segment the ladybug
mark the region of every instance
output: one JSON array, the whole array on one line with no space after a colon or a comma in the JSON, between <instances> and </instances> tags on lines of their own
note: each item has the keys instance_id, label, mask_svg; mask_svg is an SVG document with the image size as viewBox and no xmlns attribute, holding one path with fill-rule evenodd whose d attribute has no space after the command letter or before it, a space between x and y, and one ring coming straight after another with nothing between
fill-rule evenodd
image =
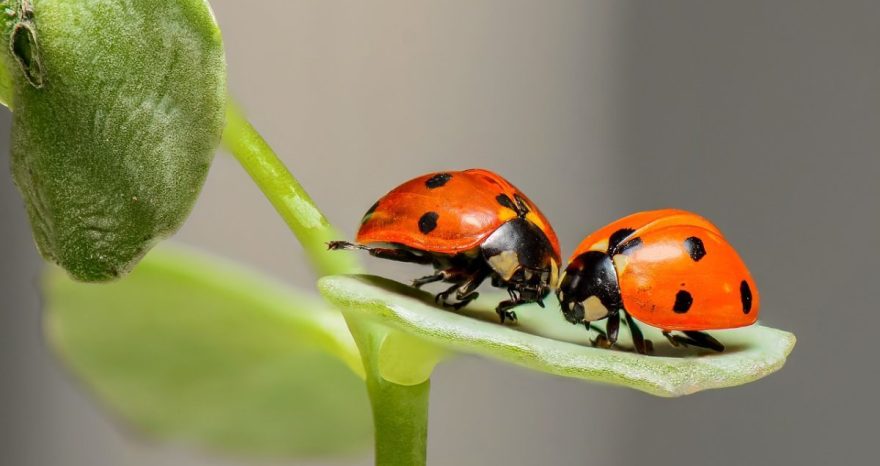
<instances>
[{"instance_id":1,"label":"ladybug","mask_svg":"<svg viewBox=\"0 0 880 466\"><path fill-rule=\"evenodd\" d=\"M593 343L608 347L616 342L622 313L630 330L636 351L643 354L651 351L651 341L645 340L635 320L660 329L673 346L689 345L720 351L725 347L717 340L702 331L749 326L757 321L760 302L756 286L744 263L716 226L701 216L684 210L664 209L632 214L608 225L586 237L574 252L564 272L557 293L565 319L574 324L584 323L588 328L591 321L607 319L606 328Z\"/></svg>"},{"instance_id":2,"label":"ladybug","mask_svg":"<svg viewBox=\"0 0 880 466\"><path fill-rule=\"evenodd\" d=\"M327 244L331 250L365 249L373 256L397 261L433 265L435 273L412 281L416 289L428 283L443 281L453 285L435 296L435 302L458 310L478 297L476 289L488 278L493 286L507 289L510 298L497 305L496 310L502 323L507 319L516 321L516 314L510 309L525 303L536 302L543 307L543 299L557 282L561 257L557 236L545 217L521 191L499 175L482 168L426 174L403 183L378 200L364 215L355 242L333 241Z\"/></svg>"}]
</instances>

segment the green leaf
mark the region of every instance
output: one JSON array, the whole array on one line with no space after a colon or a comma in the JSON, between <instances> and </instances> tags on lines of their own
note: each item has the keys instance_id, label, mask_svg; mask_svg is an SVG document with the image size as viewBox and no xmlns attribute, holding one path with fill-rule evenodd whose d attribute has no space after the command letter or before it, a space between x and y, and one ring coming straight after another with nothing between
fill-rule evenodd
<instances>
[{"instance_id":1,"label":"green leaf","mask_svg":"<svg viewBox=\"0 0 880 466\"><path fill-rule=\"evenodd\" d=\"M11 74L13 90L12 173L26 204L38 248L45 257L61 265L76 279L87 281L111 280L127 272L156 242L179 228L192 208L206 176L222 132L226 94L224 54L220 32L206 0L33 0L17 3L3 30L2 42L6 45L6 72ZM0 97L2 93L4 73L0 73Z\"/></svg>"},{"instance_id":2,"label":"green leaf","mask_svg":"<svg viewBox=\"0 0 880 466\"><path fill-rule=\"evenodd\" d=\"M679 396L707 389L735 386L759 379L781 368L795 343L795 336L789 333L757 325L741 329L711 332L728 347L724 354L670 347L657 330L641 326L646 336L653 341L657 356L645 356L629 352L589 347L589 333L581 326L573 326L564 320L555 299L549 298L545 310L534 304L517 308L519 320L515 326L499 324L493 306L502 298L485 295L458 313L436 307L430 294L393 281L374 276L354 275L325 277L319 281L319 289L325 297L350 315L370 319L397 331L422 338L426 345L433 345L450 350L479 354L548 373L625 386L660 396ZM621 331L620 346L629 345L626 329Z\"/></svg>"},{"instance_id":3,"label":"green leaf","mask_svg":"<svg viewBox=\"0 0 880 466\"><path fill-rule=\"evenodd\" d=\"M49 271L44 284L47 297L46 329L51 346L68 366L111 410L150 436L244 453L268 455L313 455L346 452L365 447L371 436L370 409L363 381L352 370L364 373L357 349L341 315L321 300L296 293L266 278L219 261L178 249L161 248L149 255L127 278L111 284L86 284L73 281L56 267Z\"/></svg>"}]
</instances>

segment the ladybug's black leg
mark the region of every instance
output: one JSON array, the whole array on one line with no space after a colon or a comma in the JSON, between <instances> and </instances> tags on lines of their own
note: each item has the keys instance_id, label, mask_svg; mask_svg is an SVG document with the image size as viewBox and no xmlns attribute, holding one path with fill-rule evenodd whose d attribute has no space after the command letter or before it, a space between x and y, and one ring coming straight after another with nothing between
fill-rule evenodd
<instances>
[{"instance_id":1,"label":"ladybug's black leg","mask_svg":"<svg viewBox=\"0 0 880 466\"><path fill-rule=\"evenodd\" d=\"M483 270L477 272L467 281L459 287L456 293L456 299L460 301L452 306L457 310L465 306L470 302L476 299L479 295L479 293L475 291L488 276L488 271Z\"/></svg>"},{"instance_id":2,"label":"ladybug's black leg","mask_svg":"<svg viewBox=\"0 0 880 466\"><path fill-rule=\"evenodd\" d=\"M598 330L598 336L590 342L593 347L610 348L616 343L618 335L620 323L620 314L616 312L608 314L605 332Z\"/></svg>"},{"instance_id":3,"label":"ladybug's black leg","mask_svg":"<svg viewBox=\"0 0 880 466\"><path fill-rule=\"evenodd\" d=\"M667 331L664 331L663 334L670 342L674 346L694 346L713 350L719 352L723 352L725 348L718 340L706 333L695 331L682 331L686 336L674 335Z\"/></svg>"},{"instance_id":4,"label":"ladybug's black leg","mask_svg":"<svg viewBox=\"0 0 880 466\"><path fill-rule=\"evenodd\" d=\"M497 305L496 312L499 316L501 324L508 320L512 322L517 322L517 313L511 310L513 308L520 305L536 301L533 299L528 299L523 297L523 293L521 288L516 286L508 286L507 289L510 299L503 301Z\"/></svg>"},{"instance_id":5,"label":"ladybug's black leg","mask_svg":"<svg viewBox=\"0 0 880 466\"><path fill-rule=\"evenodd\" d=\"M653 344L649 341L645 340L643 335L638 325L628 312L624 312L625 317L625 321L630 331L631 337L636 351L641 354L648 354L649 350L648 347Z\"/></svg>"},{"instance_id":6,"label":"ladybug's black leg","mask_svg":"<svg viewBox=\"0 0 880 466\"><path fill-rule=\"evenodd\" d=\"M464 307L472 301L479 297L479 293L474 291L464 294L463 295L460 291L456 293L456 297L459 301L451 304L451 307L456 310L458 310Z\"/></svg>"},{"instance_id":7,"label":"ladybug's black leg","mask_svg":"<svg viewBox=\"0 0 880 466\"><path fill-rule=\"evenodd\" d=\"M616 342L618 338L619 329L620 325L620 312L615 311L611 313L607 316L606 330L607 338L610 345L613 346Z\"/></svg>"},{"instance_id":8,"label":"ladybug's black leg","mask_svg":"<svg viewBox=\"0 0 880 466\"><path fill-rule=\"evenodd\" d=\"M541 308L545 307L543 300L547 293L546 287L542 285L537 285L530 283L515 282L510 284L508 281L507 288L510 299L502 302L496 307L496 313L498 313L502 323L506 320L517 321L516 312L509 310L517 306L530 303L537 303ZM500 280L498 284L503 286Z\"/></svg>"},{"instance_id":9,"label":"ladybug's black leg","mask_svg":"<svg viewBox=\"0 0 880 466\"><path fill-rule=\"evenodd\" d=\"M591 322L583 322L585 328L588 332L592 331L596 331L598 333L602 335L605 335L604 331L600 328L599 327L594 325L593 326Z\"/></svg>"},{"instance_id":10,"label":"ladybug's black leg","mask_svg":"<svg viewBox=\"0 0 880 466\"><path fill-rule=\"evenodd\" d=\"M482 270L478 270L468 277L462 282L457 283L445 291L435 296L435 302L439 303L444 306L448 306L457 310L465 306L479 296L476 290L488 276L488 271ZM456 301L451 303L446 300L454 293Z\"/></svg>"},{"instance_id":11,"label":"ladybug's black leg","mask_svg":"<svg viewBox=\"0 0 880 466\"><path fill-rule=\"evenodd\" d=\"M511 309L517 306L530 303L537 303L541 308L545 307L542 301L547 292L542 290L542 288L520 283L516 284L508 285L507 289L510 299L501 302L496 308L496 312L499 316L502 323L506 320L516 321L518 316Z\"/></svg>"},{"instance_id":12,"label":"ladybug's black leg","mask_svg":"<svg viewBox=\"0 0 880 466\"><path fill-rule=\"evenodd\" d=\"M370 255L379 258L402 262L422 264L433 264L433 259L428 255L418 254L408 249L386 248L376 248L352 243L344 241L332 241L327 243L329 250L364 250L368 251Z\"/></svg>"},{"instance_id":13,"label":"ladybug's black leg","mask_svg":"<svg viewBox=\"0 0 880 466\"><path fill-rule=\"evenodd\" d=\"M517 316L515 312L511 310L513 308L519 305L525 303L517 297L507 300L503 301L497 305L496 309L496 313L499 315L500 321L503 324L505 320L509 320L512 322L516 322ZM514 296L511 290L509 290L510 296Z\"/></svg>"},{"instance_id":14,"label":"ladybug's black leg","mask_svg":"<svg viewBox=\"0 0 880 466\"><path fill-rule=\"evenodd\" d=\"M723 352L725 348L723 344L707 333L696 331L684 331L685 335L689 338L689 345L710 349L719 352Z\"/></svg>"},{"instance_id":15,"label":"ladybug's black leg","mask_svg":"<svg viewBox=\"0 0 880 466\"><path fill-rule=\"evenodd\" d=\"M449 305L448 301L449 297L453 295L457 291L460 286L462 286L460 282L456 282L451 286L444 291L436 294L434 299L435 303L445 306Z\"/></svg>"},{"instance_id":16,"label":"ladybug's black leg","mask_svg":"<svg viewBox=\"0 0 880 466\"><path fill-rule=\"evenodd\" d=\"M439 271L434 274L429 275L419 278L413 280L412 285L413 287L418 288L426 284L432 283L444 280L449 275L444 271Z\"/></svg>"}]
</instances>

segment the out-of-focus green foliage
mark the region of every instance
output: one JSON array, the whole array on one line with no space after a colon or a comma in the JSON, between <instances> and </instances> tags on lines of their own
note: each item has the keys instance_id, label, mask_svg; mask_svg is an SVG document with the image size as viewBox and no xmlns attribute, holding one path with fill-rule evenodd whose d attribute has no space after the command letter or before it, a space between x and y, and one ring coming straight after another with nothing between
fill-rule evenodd
<instances>
[{"instance_id":1,"label":"out-of-focus green foliage","mask_svg":"<svg viewBox=\"0 0 880 466\"><path fill-rule=\"evenodd\" d=\"M86 284L73 281L57 267L49 271L44 281L47 297L46 331L51 345L72 370L113 412L131 423L139 431L157 438L261 455L313 455L346 452L366 446L371 436L369 405L363 381L355 372L364 373L359 353L341 315L320 300L284 288L273 281L213 259L176 249L160 248L147 256L129 276L113 284Z\"/></svg>"}]
</instances>

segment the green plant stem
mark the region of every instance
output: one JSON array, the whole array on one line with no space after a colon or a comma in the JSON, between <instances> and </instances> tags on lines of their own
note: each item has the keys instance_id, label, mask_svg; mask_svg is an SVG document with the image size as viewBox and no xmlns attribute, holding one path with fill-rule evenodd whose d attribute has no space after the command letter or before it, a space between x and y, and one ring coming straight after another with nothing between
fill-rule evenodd
<instances>
[{"instance_id":1,"label":"green plant stem","mask_svg":"<svg viewBox=\"0 0 880 466\"><path fill-rule=\"evenodd\" d=\"M375 327L347 316L350 328L360 349L364 362L368 392L372 407L375 432L375 465L380 466L421 466L426 464L427 433L430 384L430 379L420 384L408 386L396 384L384 379L379 372L379 351L386 333L383 329ZM352 323L360 323L352 327Z\"/></svg>"},{"instance_id":2,"label":"green plant stem","mask_svg":"<svg viewBox=\"0 0 880 466\"><path fill-rule=\"evenodd\" d=\"M357 273L362 270L351 254L333 253L327 250L326 242L343 238L318 209L313 201L262 137L253 127L234 103L228 103L226 114L226 125L223 136L223 146L232 153L270 201L300 242L313 266L319 276Z\"/></svg>"},{"instance_id":3,"label":"green plant stem","mask_svg":"<svg viewBox=\"0 0 880 466\"><path fill-rule=\"evenodd\" d=\"M352 254L328 252L325 242L343 238L330 224L305 191L266 142L253 127L235 104L229 103L227 107L223 144L236 158L270 201L299 240L319 276L358 273L362 270ZM385 329L346 315L346 320L360 351L366 375L366 383L374 417L376 466L423 466L426 460L427 426L430 380L410 386L396 384L383 379L379 371L379 353L381 345L387 333Z\"/></svg>"}]
</instances>

